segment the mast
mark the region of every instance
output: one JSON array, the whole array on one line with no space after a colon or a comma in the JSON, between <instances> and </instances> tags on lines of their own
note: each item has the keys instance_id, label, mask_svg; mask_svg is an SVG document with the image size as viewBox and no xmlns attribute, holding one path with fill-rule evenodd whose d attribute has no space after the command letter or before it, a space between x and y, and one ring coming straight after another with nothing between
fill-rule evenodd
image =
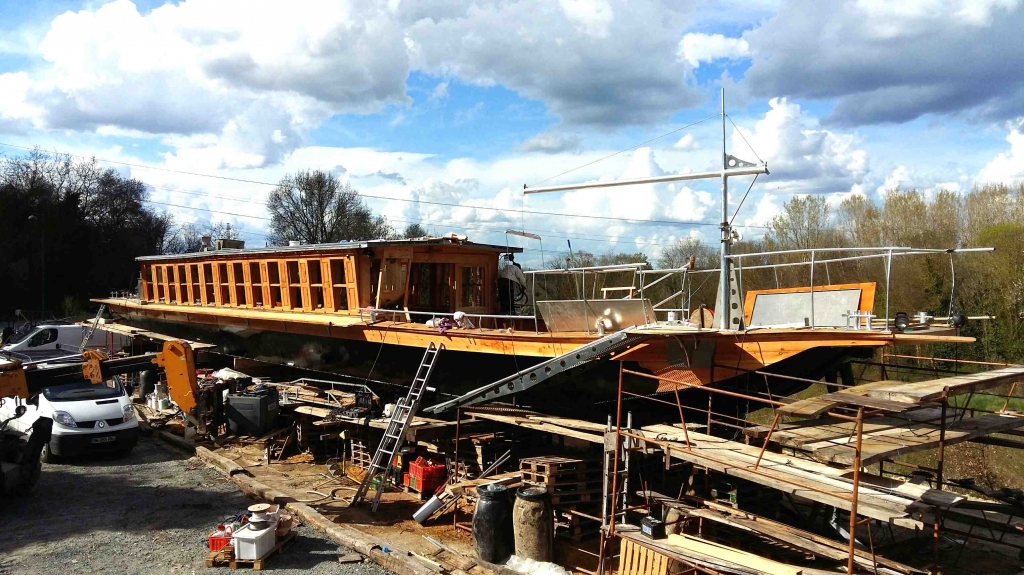
<instances>
[{"instance_id":1,"label":"mast","mask_svg":"<svg viewBox=\"0 0 1024 575\"><path fill-rule=\"evenodd\" d=\"M641 184L651 184L704 179L721 178L722 210L720 258L720 284L717 299L716 311L719 329L725 330L732 329L732 315L730 307L730 247L732 239L732 228L730 224L728 200L728 177L768 174L767 164L763 162L751 163L727 154L726 130L725 89L721 88L722 151L722 169L707 172L678 174L619 180L531 187L524 185L524 194L528 194L610 187Z\"/></svg>"},{"instance_id":2,"label":"mast","mask_svg":"<svg viewBox=\"0 0 1024 575\"><path fill-rule=\"evenodd\" d=\"M726 330L730 328L730 295L729 278L731 231L728 209L728 157L726 149L726 124L725 91L724 86L721 90L722 155L721 191L722 195L722 212L720 256L720 277L718 315L719 329Z\"/></svg>"}]
</instances>

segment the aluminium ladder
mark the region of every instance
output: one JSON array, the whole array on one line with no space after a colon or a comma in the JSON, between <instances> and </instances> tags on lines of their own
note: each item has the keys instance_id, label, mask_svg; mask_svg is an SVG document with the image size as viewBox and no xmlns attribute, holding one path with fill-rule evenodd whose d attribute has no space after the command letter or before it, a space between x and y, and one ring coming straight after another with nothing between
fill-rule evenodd
<instances>
[{"instance_id":1,"label":"aluminium ladder","mask_svg":"<svg viewBox=\"0 0 1024 575\"><path fill-rule=\"evenodd\" d=\"M106 304L101 304L93 321L89 326L78 349L78 353L84 352L94 333L106 308Z\"/></svg>"},{"instance_id":2,"label":"aluminium ladder","mask_svg":"<svg viewBox=\"0 0 1024 575\"><path fill-rule=\"evenodd\" d=\"M432 341L426 349L413 381L406 396L396 403L388 425L357 492L349 506L355 506L365 499L375 478L380 477L371 506L373 513L377 510L381 496L394 472L393 458L404 442L406 431L413 417L418 410L421 399L443 345L439 349Z\"/></svg>"}]
</instances>

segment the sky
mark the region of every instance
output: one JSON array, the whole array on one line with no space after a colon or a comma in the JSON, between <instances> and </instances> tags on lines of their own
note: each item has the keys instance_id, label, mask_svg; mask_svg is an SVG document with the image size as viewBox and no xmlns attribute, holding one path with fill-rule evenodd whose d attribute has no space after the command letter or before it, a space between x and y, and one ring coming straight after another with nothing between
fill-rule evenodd
<instances>
[{"instance_id":1,"label":"sky","mask_svg":"<svg viewBox=\"0 0 1024 575\"><path fill-rule=\"evenodd\" d=\"M417 222L433 234L459 233L475 241L524 247L528 264L549 261L572 249L598 253L643 251L652 257L687 236L716 243L723 209L717 180L524 195L522 187L702 171L721 167L720 91L725 88L727 152L748 161L766 160L771 175L759 177L740 206L751 177L732 179L730 213L744 237L758 237L788 199L801 194L825 194L833 203L855 194L879 201L891 189L966 191L979 184L1024 179L1024 54L1018 37L1024 26L1023 0L837 0L824 9L815 1L589 0L385 0L272 2L259 0L111 1L0 1L0 154L18 157L34 147L91 158L149 185L152 208L170 213L176 223L230 221L250 246L264 246L268 217L263 201L282 177L300 170L320 168L347 181L399 230ZM522 228L543 238L540 242L504 233Z\"/></svg>"}]
</instances>

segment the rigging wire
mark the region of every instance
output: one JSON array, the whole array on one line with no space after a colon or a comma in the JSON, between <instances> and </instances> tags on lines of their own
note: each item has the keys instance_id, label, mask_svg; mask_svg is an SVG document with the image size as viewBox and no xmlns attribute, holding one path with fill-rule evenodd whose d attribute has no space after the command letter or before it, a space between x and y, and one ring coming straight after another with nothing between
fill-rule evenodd
<instances>
[{"instance_id":1,"label":"rigging wire","mask_svg":"<svg viewBox=\"0 0 1024 575\"><path fill-rule=\"evenodd\" d=\"M700 120L673 130L640 143L605 156L536 182L528 187L535 187L540 184L586 167L623 153L629 151L633 150L664 137L692 127L710 119L720 116L720 113L716 113Z\"/></svg>"},{"instance_id":2,"label":"rigging wire","mask_svg":"<svg viewBox=\"0 0 1024 575\"><path fill-rule=\"evenodd\" d=\"M757 153L752 146L747 140L743 134L742 130L735 124L729 115L726 115L726 117L733 126L735 128L735 132L739 134L741 138L751 151L757 159L757 160L763 164L764 162Z\"/></svg>"}]
</instances>

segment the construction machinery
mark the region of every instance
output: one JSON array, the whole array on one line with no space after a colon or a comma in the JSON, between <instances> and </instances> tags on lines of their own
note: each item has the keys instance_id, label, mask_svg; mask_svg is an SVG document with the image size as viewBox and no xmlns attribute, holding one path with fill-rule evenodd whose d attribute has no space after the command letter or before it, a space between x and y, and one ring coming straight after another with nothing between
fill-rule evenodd
<instances>
[{"instance_id":1,"label":"construction machinery","mask_svg":"<svg viewBox=\"0 0 1024 575\"><path fill-rule=\"evenodd\" d=\"M173 340L165 342L160 352L128 357L109 358L97 350L82 350L80 360L64 361L58 364L22 363L16 360L0 364L0 401L11 401L15 398L27 400L41 393L47 387L69 383L87 381L98 385L116 376L162 368L165 373L170 399L179 407L186 418L195 423L194 413L200 393L196 378L195 361L192 347L186 341ZM0 421L0 492L5 496L26 494L31 490L41 471L40 454L43 448L50 440L53 422L50 418L38 418L26 434L8 429L8 422L26 413L24 405L19 405L13 418Z\"/></svg>"}]
</instances>

